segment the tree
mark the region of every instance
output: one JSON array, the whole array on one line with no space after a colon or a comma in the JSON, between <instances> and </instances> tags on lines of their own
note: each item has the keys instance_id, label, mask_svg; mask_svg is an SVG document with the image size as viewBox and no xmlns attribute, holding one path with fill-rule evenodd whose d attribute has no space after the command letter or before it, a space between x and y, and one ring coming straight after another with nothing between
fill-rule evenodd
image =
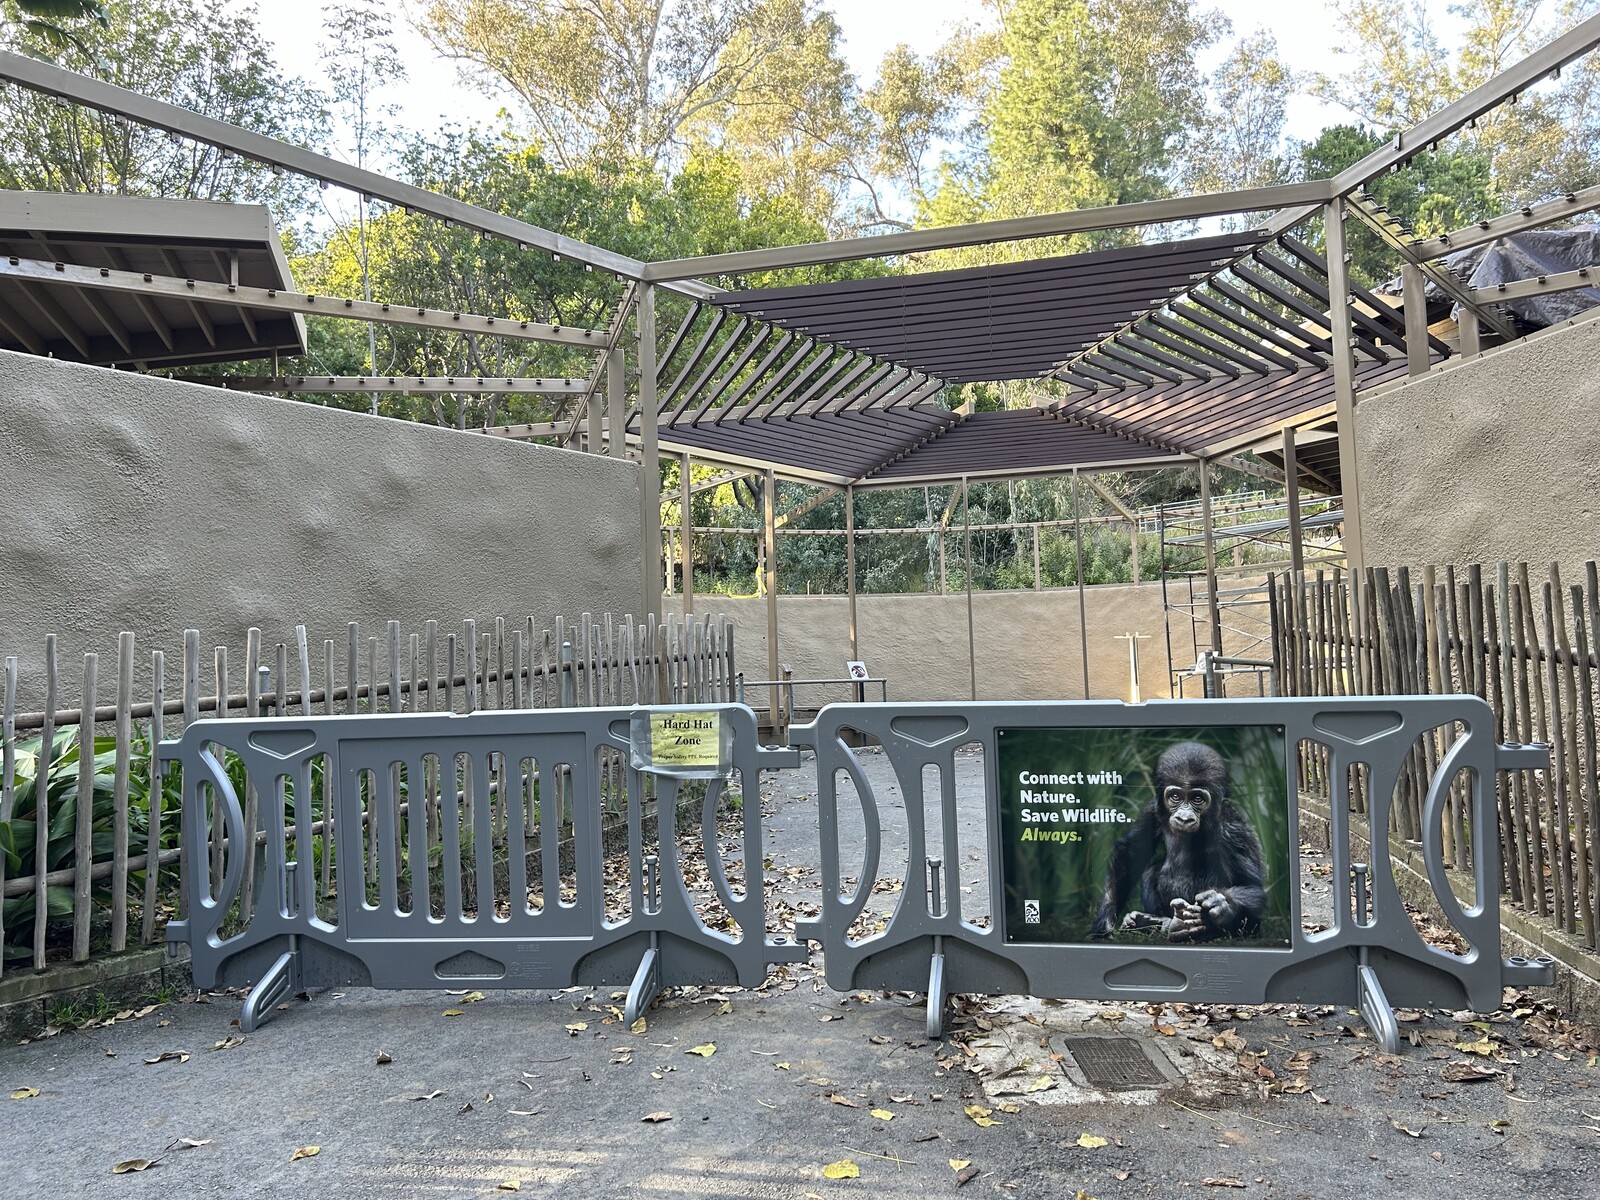
<instances>
[{"instance_id":1,"label":"tree","mask_svg":"<svg viewBox=\"0 0 1600 1200\"><path fill-rule=\"evenodd\" d=\"M112 0L106 6L107 24L90 57L80 44L53 45L18 26L0 31L0 45L37 54L89 75L267 135L311 145L322 122L321 98L312 90L284 74L270 58L249 15L229 15L222 0ZM144 195L191 199L271 201L292 212L308 193L305 182L207 145L180 139L125 119L85 108L61 105L57 100L17 88L0 94L0 187Z\"/></svg>"},{"instance_id":2,"label":"tree","mask_svg":"<svg viewBox=\"0 0 1600 1200\"><path fill-rule=\"evenodd\" d=\"M104 28L110 23L105 5L98 0L6 0L5 9L7 16L20 15L22 27L29 33L58 48L74 46L87 52L87 47L78 34L79 23L92 23Z\"/></svg>"},{"instance_id":3,"label":"tree","mask_svg":"<svg viewBox=\"0 0 1600 1200\"><path fill-rule=\"evenodd\" d=\"M433 0L422 13L421 31L438 50L486 73L488 87L509 87L522 101L544 155L568 171L588 164L639 161L652 170L680 165L689 149L691 128L704 122L713 110L772 106L778 118L803 116L806 97L773 88L787 76L784 61L815 59L818 17L813 0L464 0Z\"/></svg>"},{"instance_id":4,"label":"tree","mask_svg":"<svg viewBox=\"0 0 1600 1200\"><path fill-rule=\"evenodd\" d=\"M1167 193L1183 137L1201 118L1201 88L1193 57L1212 38L1212 23L1191 11L1186 0L996 0L1001 22L997 79L984 111L988 140L984 155L946 166L938 192L921 213L922 223L935 225L1148 200ZM1054 240L1043 248L1057 252L1127 239L1127 234L1112 233L1084 239ZM1015 253L1000 246L943 256L952 262L993 261Z\"/></svg>"},{"instance_id":5,"label":"tree","mask_svg":"<svg viewBox=\"0 0 1600 1200\"><path fill-rule=\"evenodd\" d=\"M1351 66L1339 76L1318 76L1313 94L1344 106L1370 128L1386 136L1405 129L1494 76L1571 25L1600 11L1596 0L1569 0L1553 10L1541 0L1464 0L1451 10L1465 23L1460 49L1447 54L1424 6L1411 0L1351 0L1335 7L1344 24ZM1568 67L1559 81L1542 85L1484 115L1449 142L1444 150L1482 163L1486 174L1482 206L1463 210L1468 221L1600 181L1600 64L1590 55ZM1464 201L1475 197L1464 192L1456 198Z\"/></svg>"},{"instance_id":6,"label":"tree","mask_svg":"<svg viewBox=\"0 0 1600 1200\"><path fill-rule=\"evenodd\" d=\"M1287 101L1297 83L1294 74L1278 59L1276 42L1269 34L1259 31L1240 42L1212 76L1206 111L1198 120L1185 148L1184 181L1191 191L1225 191L1269 186L1288 182L1294 169L1283 139ZM1247 214L1232 219L1241 228L1252 223Z\"/></svg>"}]
</instances>

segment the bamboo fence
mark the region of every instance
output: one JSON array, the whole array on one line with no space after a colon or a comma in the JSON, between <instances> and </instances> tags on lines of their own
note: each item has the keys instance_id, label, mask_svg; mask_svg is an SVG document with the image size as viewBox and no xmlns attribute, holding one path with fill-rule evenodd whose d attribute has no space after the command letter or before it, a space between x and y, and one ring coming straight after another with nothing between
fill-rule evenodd
<instances>
[{"instance_id":1,"label":"bamboo fence","mask_svg":"<svg viewBox=\"0 0 1600 1200\"><path fill-rule=\"evenodd\" d=\"M59 660L57 635L45 639L41 711L17 712L22 683L19 656L5 657L0 707L0 832L12 840L22 765L40 774L72 744L78 751L76 796L93 796L107 768L111 776L109 826L93 804L74 804L71 831L37 838L21 873L8 869L7 842L0 842L0 894L7 903L32 896L32 915L9 921L0 907L0 940L10 943L28 927L33 969L66 956L77 962L158 939L158 926L175 899L175 865L181 856L171 789L149 750L201 717L280 716L369 712L500 710L731 701L735 688L731 622L721 617L638 625L631 616L583 617L544 628L531 617L517 624L498 617L490 628L466 619L458 631L444 631L434 619L408 635L397 620L388 622L383 637L365 635L353 621L342 644L326 639L315 656L305 625L296 628L293 643L264 644L260 629L249 629L242 663L222 645L203 655L200 631L185 631L179 699L167 700L168 670L163 649L151 650L145 697L134 699L139 673L133 632L118 638L113 704L101 705L100 655L84 654L78 705L67 709L61 702L80 677ZM35 829L51 830L51 787L33 787ZM613 753L603 764L607 796L622 796L622 759ZM71 945L66 948L61 893L71 890ZM247 826L254 827L257 798L251 786L245 799ZM36 766L20 760L36 736ZM219 828L215 828L210 854L224 852ZM56 889L57 920L50 920L50 889ZM325 875L332 838L323 838Z\"/></svg>"},{"instance_id":2,"label":"bamboo fence","mask_svg":"<svg viewBox=\"0 0 1600 1200\"><path fill-rule=\"evenodd\" d=\"M1342 572L1274 576L1271 582L1275 680L1279 695L1390 695L1470 692L1494 708L1499 741L1548 744L1551 760L1546 770L1503 772L1496 779L1499 829L1485 832L1501 844L1501 896L1596 949L1600 921L1600 862L1596 859L1595 831L1600 828L1600 770L1597 766L1597 687L1600 683L1600 584L1595 561L1584 565L1582 583L1567 583L1556 565L1534 577L1527 563L1438 568L1370 568L1358 582ZM1431 731L1414 745L1391 812L1391 835L1410 842L1420 838L1422 803L1427 782L1458 732L1447 727ZM1471 837L1460 784L1441 821L1447 864L1471 871ZM1313 749L1301 748L1302 786L1327 797L1326 758ZM1351 804L1365 811L1364 778L1351 780Z\"/></svg>"}]
</instances>

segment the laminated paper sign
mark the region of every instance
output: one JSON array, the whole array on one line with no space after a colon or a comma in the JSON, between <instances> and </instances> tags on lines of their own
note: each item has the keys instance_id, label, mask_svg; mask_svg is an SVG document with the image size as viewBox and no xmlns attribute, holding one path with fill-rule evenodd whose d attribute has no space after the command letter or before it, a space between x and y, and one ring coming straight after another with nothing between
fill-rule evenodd
<instances>
[{"instance_id":1,"label":"laminated paper sign","mask_svg":"<svg viewBox=\"0 0 1600 1200\"><path fill-rule=\"evenodd\" d=\"M631 764L635 769L666 776L706 779L727 777L731 771L731 732L720 711L714 710L642 710L633 716L630 730Z\"/></svg>"}]
</instances>

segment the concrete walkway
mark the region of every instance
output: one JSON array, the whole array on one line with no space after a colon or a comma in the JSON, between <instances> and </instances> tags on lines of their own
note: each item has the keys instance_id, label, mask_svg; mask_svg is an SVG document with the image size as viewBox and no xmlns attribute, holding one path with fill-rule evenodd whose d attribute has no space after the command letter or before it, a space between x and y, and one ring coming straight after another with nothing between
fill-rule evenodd
<instances>
[{"instance_id":1,"label":"concrete walkway","mask_svg":"<svg viewBox=\"0 0 1600 1200\"><path fill-rule=\"evenodd\" d=\"M762 989L671 993L636 1034L617 1020L621 991L582 989L556 993L318 992L241 1039L236 996L210 996L166 1004L145 1016L0 1049L6 1175L0 1194L19 1197L316 1196L350 1198L524 1195L547 1197L925 1197L931 1194L1114 1198L1185 1196L1305 1197L1482 1195L1588 1200L1600 1194L1600 1074L1593 1037L1523 996L1482 1022L1467 1014L1401 1013L1409 1043L1396 1058L1380 1053L1353 1014L1337 1009L1118 1006L1008 998L961 1001L950 1038L929 1043L919 996L828 991L816 960L777 973ZM801 912L816 901L815 822L804 770L766 780L774 901ZM1171 1082L1145 1090L1098 1091L1078 1073L1062 1039L1120 1034ZM112 1174L115 1163L156 1159L145 1171Z\"/></svg>"}]
</instances>

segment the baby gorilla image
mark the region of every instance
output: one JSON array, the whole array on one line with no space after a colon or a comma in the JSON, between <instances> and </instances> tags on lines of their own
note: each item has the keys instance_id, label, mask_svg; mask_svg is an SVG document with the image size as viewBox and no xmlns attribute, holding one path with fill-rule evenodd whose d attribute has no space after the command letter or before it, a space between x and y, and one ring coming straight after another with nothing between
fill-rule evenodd
<instances>
[{"instance_id":1,"label":"baby gorilla image","mask_svg":"<svg viewBox=\"0 0 1600 1200\"><path fill-rule=\"evenodd\" d=\"M1227 764L1214 749L1196 742L1182 742L1167 747L1158 758L1154 773L1154 794L1128 832L1116 841L1107 871L1103 897L1090 937L1108 939L1116 930L1157 932L1171 943L1190 943L1257 934L1266 905L1263 854L1258 835L1229 801ZM1126 912L1118 923L1136 878L1141 908Z\"/></svg>"}]
</instances>

